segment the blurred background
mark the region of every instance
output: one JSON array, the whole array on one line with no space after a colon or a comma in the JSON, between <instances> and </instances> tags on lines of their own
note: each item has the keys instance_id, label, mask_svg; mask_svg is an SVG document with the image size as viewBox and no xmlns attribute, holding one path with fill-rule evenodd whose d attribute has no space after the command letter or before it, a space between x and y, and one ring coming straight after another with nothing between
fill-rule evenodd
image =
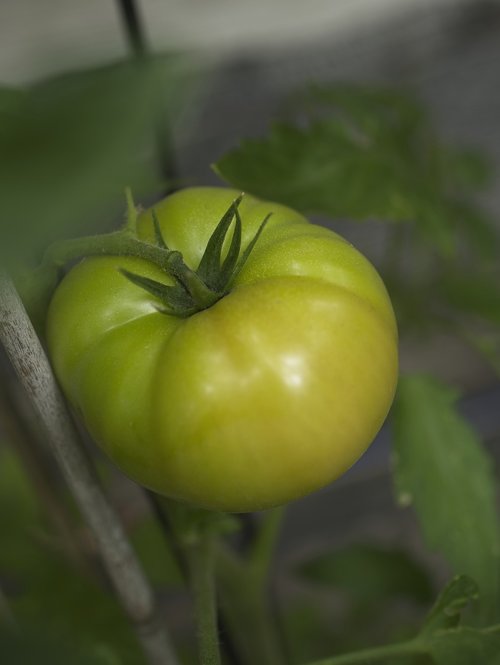
<instances>
[{"instance_id":1,"label":"blurred background","mask_svg":"<svg viewBox=\"0 0 500 665\"><path fill-rule=\"evenodd\" d=\"M0 127L3 257L13 271L36 262L48 242L71 234L112 228L121 217L123 184L132 184L138 200L148 202L175 186L222 183L211 167L215 162L226 179L241 188L239 170L221 159L239 149L242 140L266 141L277 118L295 118L301 128L307 116L290 114L290 100L314 84L333 89L348 84L358 105L363 106L363 90L395 90L411 97L424 111L434 142L463 152L464 179L453 182L453 195L465 205L484 233L465 235L464 244L489 245L500 229L500 3L495 0L281 0L144 0L140 1L4 0L0 5ZM280 543L279 569L324 545L339 546L362 540L383 544L403 542L442 579L448 574L447 564L424 546L414 517L396 506L390 476L390 432L387 426L362 461L336 485L289 507ZM474 318L468 336L438 325L422 333L420 322L413 330L402 314L401 366L403 372L430 372L460 391L460 412L496 458L500 450L500 333L500 299L493 289L478 306L477 291L470 290L457 309ZM392 226L378 214L368 221L353 221L348 212L332 216L326 208L308 211L315 219L346 236L383 271L392 236ZM115 472L106 470L108 481L123 514L135 523L140 502L135 489ZM498 258L480 250L476 260L462 263L464 278L485 270L485 280L498 289ZM421 248L413 252L412 237L403 238L403 273L421 258ZM152 559L147 541L158 539L149 525L140 548ZM285 574L283 579L277 581L291 596L297 591ZM30 500L25 487L18 497L29 514ZM430 235L429 245L440 258L439 237ZM421 300L430 299L432 282L416 281L425 285ZM419 302L419 315L432 319L434 313ZM4 494L8 503L6 474L4 463ZM443 184L443 193L449 194L450 183ZM147 55L148 69L139 69ZM4 393L12 386L4 380Z\"/></svg>"}]
</instances>

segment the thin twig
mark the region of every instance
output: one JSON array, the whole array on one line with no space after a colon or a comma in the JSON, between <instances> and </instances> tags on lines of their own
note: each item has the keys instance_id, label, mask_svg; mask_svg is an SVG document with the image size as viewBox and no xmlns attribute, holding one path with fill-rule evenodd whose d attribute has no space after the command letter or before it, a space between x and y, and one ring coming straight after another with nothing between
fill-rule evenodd
<instances>
[{"instance_id":1,"label":"thin twig","mask_svg":"<svg viewBox=\"0 0 500 665\"><path fill-rule=\"evenodd\" d=\"M46 431L47 439L78 505L83 515L93 532L104 564L113 583L119 600L132 623L151 665L178 665L168 637L157 615L153 593L120 522L105 496L90 462L80 446L77 434L47 357L10 279L5 275L0 275L0 339L23 387L31 400L40 420L40 426Z\"/></svg>"},{"instance_id":2,"label":"thin twig","mask_svg":"<svg viewBox=\"0 0 500 665\"><path fill-rule=\"evenodd\" d=\"M123 22L124 28L129 45L131 51L135 57L141 57L145 55L147 50L144 31L136 4L133 0L119 0L118 3Z\"/></svg>"},{"instance_id":3,"label":"thin twig","mask_svg":"<svg viewBox=\"0 0 500 665\"><path fill-rule=\"evenodd\" d=\"M116 0L121 16L125 35L131 53L136 60L140 61L148 56L150 52L143 23L136 0ZM165 119L162 118L155 128L155 146L159 173L165 180L166 189L165 194L171 193L176 176L176 169L173 143L170 131L167 125L165 112Z\"/></svg>"}]
</instances>

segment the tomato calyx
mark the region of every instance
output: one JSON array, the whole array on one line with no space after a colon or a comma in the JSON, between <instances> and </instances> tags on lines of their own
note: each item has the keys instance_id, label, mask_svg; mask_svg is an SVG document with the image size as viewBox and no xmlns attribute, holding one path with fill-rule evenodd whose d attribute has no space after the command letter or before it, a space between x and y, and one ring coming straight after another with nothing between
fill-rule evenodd
<instances>
[{"instance_id":1,"label":"tomato calyx","mask_svg":"<svg viewBox=\"0 0 500 665\"><path fill-rule=\"evenodd\" d=\"M209 239L197 269L193 271L184 261L181 253L168 247L164 240L155 210L152 210L156 246L167 253L165 265L161 266L176 283L172 286L123 269L122 274L133 283L162 301L164 307L158 308L162 313L183 317L187 317L199 311L206 309L214 304L228 293L232 283L243 267L270 217L271 213L266 216L252 239L241 254L242 223L239 208L244 194L240 194L232 203L222 217ZM223 248L234 219L234 226L228 249L223 259Z\"/></svg>"},{"instance_id":2,"label":"tomato calyx","mask_svg":"<svg viewBox=\"0 0 500 665\"><path fill-rule=\"evenodd\" d=\"M173 286L121 269L124 276L159 299L164 305L157 309L163 313L182 317L187 317L212 305L228 293L234 280L244 265L271 215L266 216L255 235L241 254L241 219L238 209L244 194L236 198L226 211L211 235L197 269L193 270L186 265L180 252L168 248L164 240L156 214L153 209L152 215L156 242L143 241L137 235L138 210L134 203L131 192L126 189L127 217L123 228L109 233L57 241L47 249L38 268L26 277L24 287L25 300L35 316L42 320L45 315L44 311L37 312L33 303L43 303L42 310L47 305L51 294L60 278L62 269L68 262L91 256L128 256L141 258L156 265L175 281ZM228 250L223 258L223 246L234 218L234 227Z\"/></svg>"}]
</instances>

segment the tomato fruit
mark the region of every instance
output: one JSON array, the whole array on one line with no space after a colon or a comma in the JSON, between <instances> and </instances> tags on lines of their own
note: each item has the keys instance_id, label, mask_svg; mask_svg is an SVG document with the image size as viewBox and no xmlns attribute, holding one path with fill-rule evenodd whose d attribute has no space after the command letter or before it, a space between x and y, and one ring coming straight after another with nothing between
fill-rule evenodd
<instances>
[{"instance_id":1,"label":"tomato fruit","mask_svg":"<svg viewBox=\"0 0 500 665\"><path fill-rule=\"evenodd\" d=\"M123 270L168 286L173 280L155 264L134 256L103 256L86 258L68 272L56 290L48 312L47 341L54 368L65 393L107 455L132 479L163 495L211 509L238 512L260 510L298 498L331 482L348 469L370 445L392 404L397 378L397 331L392 307L384 286L375 269L353 246L329 229L311 224L301 215L285 206L245 196L239 207L243 247L247 246L268 213L273 213L227 294L210 307L184 318L163 312L158 298L124 277ZM238 193L227 188L185 188L153 206L166 246L181 252L186 264L196 270L215 226ZM140 239L155 243L152 209L139 215L137 232Z\"/></svg>"}]
</instances>

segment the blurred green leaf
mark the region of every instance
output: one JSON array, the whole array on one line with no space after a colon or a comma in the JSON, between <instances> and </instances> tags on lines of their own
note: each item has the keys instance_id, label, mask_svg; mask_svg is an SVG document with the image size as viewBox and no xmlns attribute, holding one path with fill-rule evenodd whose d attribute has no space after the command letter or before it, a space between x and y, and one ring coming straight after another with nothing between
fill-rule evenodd
<instances>
[{"instance_id":1,"label":"blurred green leaf","mask_svg":"<svg viewBox=\"0 0 500 665\"><path fill-rule=\"evenodd\" d=\"M0 628L0 650L1 662L7 665L69 665L121 665L121 661L113 654L107 650L93 647L82 648L78 645L67 643L62 640L57 640L44 634L39 630L24 626L17 626L16 630L5 631Z\"/></svg>"},{"instance_id":2,"label":"blurred green leaf","mask_svg":"<svg viewBox=\"0 0 500 665\"><path fill-rule=\"evenodd\" d=\"M413 505L429 546L443 553L456 572L468 574L478 582L481 594L481 612L485 617L498 615L499 585L499 561L500 541L495 504L495 484L491 462L476 435L456 410L455 403L457 395L453 390L430 377L413 375L404 377L400 381L393 414L395 457L395 479L398 496L402 505Z\"/></svg>"},{"instance_id":3,"label":"blurred green leaf","mask_svg":"<svg viewBox=\"0 0 500 665\"><path fill-rule=\"evenodd\" d=\"M37 499L15 455L4 446L0 448L0 532L3 536L0 551L0 575L15 622L19 624L24 646L17 639L9 641L10 648L24 656L13 663L32 663L31 639L35 645L43 635L49 650L51 645L60 645L62 654L70 646L75 658L62 661L103 665L139 665L144 662L140 648L127 621L110 590L100 587L89 575L70 566L59 551L56 540L47 525ZM41 645L40 662L52 662L42 660L43 650Z\"/></svg>"},{"instance_id":4,"label":"blurred green leaf","mask_svg":"<svg viewBox=\"0 0 500 665\"><path fill-rule=\"evenodd\" d=\"M222 178L242 190L289 205L306 213L324 214L334 218L367 219L374 218L390 221L411 221L432 246L445 256L452 256L457 250L457 229L461 229L466 238L489 257L493 252L492 246L484 241L484 237L494 238L495 234L485 216L478 215L473 225L473 208L464 197L488 181L492 169L479 154L444 148L437 139L422 106L402 92L351 85L339 85L328 87L313 87L294 102L299 116L295 123L275 123L266 138L243 140L238 147L221 157L214 167Z\"/></svg>"},{"instance_id":5,"label":"blurred green leaf","mask_svg":"<svg viewBox=\"0 0 500 665\"><path fill-rule=\"evenodd\" d=\"M492 182L492 166L485 156L478 152L464 149L459 152L443 151L442 156L443 166L446 170L448 177L455 187L474 191L479 188L484 188Z\"/></svg>"},{"instance_id":6,"label":"blurred green leaf","mask_svg":"<svg viewBox=\"0 0 500 665\"><path fill-rule=\"evenodd\" d=\"M449 214L455 216L457 228L456 229L457 234L461 236L467 253L470 248L477 251L480 258L491 260L496 258L499 246L499 235L497 227L483 210L467 201L463 200L450 205L449 210Z\"/></svg>"},{"instance_id":7,"label":"blurred green leaf","mask_svg":"<svg viewBox=\"0 0 500 665\"><path fill-rule=\"evenodd\" d=\"M0 473L0 533L5 534L0 551L0 571L5 570L21 571L33 565L33 550L27 544L31 539L36 528L43 520L37 499L15 455L5 448L3 442L0 441Z\"/></svg>"},{"instance_id":8,"label":"blurred green leaf","mask_svg":"<svg viewBox=\"0 0 500 665\"><path fill-rule=\"evenodd\" d=\"M310 604L306 599L302 598L288 603L283 609L282 624L286 639L291 663L298 665L311 660L318 659L325 655L334 651L338 644L338 636L332 627L328 618L320 608ZM348 625L344 629L348 630L352 627Z\"/></svg>"},{"instance_id":9,"label":"blurred green leaf","mask_svg":"<svg viewBox=\"0 0 500 665\"><path fill-rule=\"evenodd\" d=\"M429 650L434 660L437 665L476 665L480 664L499 665L500 661L500 626L495 626L488 629L478 630L462 626L456 629L446 631L442 634L436 634L429 642Z\"/></svg>"},{"instance_id":10,"label":"blurred green leaf","mask_svg":"<svg viewBox=\"0 0 500 665\"><path fill-rule=\"evenodd\" d=\"M152 584L156 586L183 587L184 583L175 559L157 520L152 517L149 517L140 521L129 535L134 548L137 553Z\"/></svg>"},{"instance_id":11,"label":"blurred green leaf","mask_svg":"<svg viewBox=\"0 0 500 665\"><path fill-rule=\"evenodd\" d=\"M309 663L309 665L361 665L367 663L390 663L396 665L417 665L433 663L437 665L498 665L500 661L500 625L492 625L482 629L476 629L459 625L464 611L471 602L475 601L477 594L477 586L471 578L462 575L453 579L442 592L431 610L421 629L415 637L365 648L359 648L359 642L355 649L337 656L325 657Z\"/></svg>"},{"instance_id":12,"label":"blurred green leaf","mask_svg":"<svg viewBox=\"0 0 500 665\"><path fill-rule=\"evenodd\" d=\"M154 143L159 122L168 122L169 113L180 106L185 81L176 60L159 57L147 60L124 62L89 71L76 72L46 80L24 90L0 89L0 198L2 202L0 260L30 259L51 241L59 237L96 230L101 222L108 224L123 207L123 190L128 184L141 194L157 190L164 185L154 170Z\"/></svg>"},{"instance_id":13,"label":"blurred green leaf","mask_svg":"<svg viewBox=\"0 0 500 665\"><path fill-rule=\"evenodd\" d=\"M461 612L477 597L477 585L469 578L465 576L459 576L452 581L440 595L429 615L418 638L419 643L423 643L437 665L476 665L480 664L497 665L500 661L500 626L491 626L483 630L479 630L459 625Z\"/></svg>"},{"instance_id":14,"label":"blurred green leaf","mask_svg":"<svg viewBox=\"0 0 500 665\"><path fill-rule=\"evenodd\" d=\"M366 601L381 601L393 597L406 597L422 603L429 603L433 594L432 585L428 574L423 567L402 550L382 548L366 544L355 544L333 552L328 552L300 565L299 573L308 580L324 585L330 585L338 589L346 591Z\"/></svg>"},{"instance_id":15,"label":"blurred green leaf","mask_svg":"<svg viewBox=\"0 0 500 665\"><path fill-rule=\"evenodd\" d=\"M437 286L446 302L455 309L481 318L494 324L500 325L500 288L499 275L478 271L474 273L462 270L461 272L449 271L443 274Z\"/></svg>"},{"instance_id":16,"label":"blurred green leaf","mask_svg":"<svg viewBox=\"0 0 500 665\"><path fill-rule=\"evenodd\" d=\"M478 588L476 583L469 577L465 575L461 575L456 577L442 590L427 617L420 632L422 636L440 630L455 628L459 624L463 610L472 602L476 600L478 596Z\"/></svg>"},{"instance_id":17,"label":"blurred green leaf","mask_svg":"<svg viewBox=\"0 0 500 665\"><path fill-rule=\"evenodd\" d=\"M475 350L479 352L490 365L500 378L500 336L498 330L494 329L487 332L464 332L463 337Z\"/></svg>"}]
</instances>

